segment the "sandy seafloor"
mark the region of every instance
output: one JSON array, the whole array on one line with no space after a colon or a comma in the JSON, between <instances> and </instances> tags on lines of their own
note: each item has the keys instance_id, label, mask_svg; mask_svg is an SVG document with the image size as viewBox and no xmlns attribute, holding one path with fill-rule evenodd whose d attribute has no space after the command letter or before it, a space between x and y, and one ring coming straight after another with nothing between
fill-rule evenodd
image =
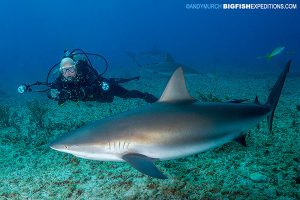
<instances>
[{"instance_id":1,"label":"sandy seafloor","mask_svg":"<svg viewBox=\"0 0 300 200\"><path fill-rule=\"evenodd\" d=\"M262 121L259 126L250 130L247 137L247 147L231 142L220 147L192 156L176 160L157 162L156 165L168 176L167 180L154 179L140 173L124 162L104 162L81 159L68 154L55 151L49 148L48 144L60 135L91 121L145 105L144 101L137 99L130 99L124 100L117 97L113 103L82 102L78 103L70 102L60 106L40 94L11 95L1 99L0 104L11 106L11 113L15 112L14 117L16 123L20 128L20 132L12 127L1 127L0 132L0 199L225 199L300 199L300 141L299 137L300 115L295 106L300 103L300 95L299 91L300 77L288 77L274 117L273 134L268 133L266 120ZM266 75L223 76L215 77L202 75L187 77L187 85L193 97L199 97L198 92L206 94L211 93L220 98L227 96L234 98L250 98L252 102L257 94L261 102L265 102L270 89L277 78L277 75L270 75ZM168 79L167 77L152 77L124 84L125 88L139 89L160 96ZM45 118L45 128L38 128L30 117L26 102L36 99L50 109Z\"/></svg>"}]
</instances>

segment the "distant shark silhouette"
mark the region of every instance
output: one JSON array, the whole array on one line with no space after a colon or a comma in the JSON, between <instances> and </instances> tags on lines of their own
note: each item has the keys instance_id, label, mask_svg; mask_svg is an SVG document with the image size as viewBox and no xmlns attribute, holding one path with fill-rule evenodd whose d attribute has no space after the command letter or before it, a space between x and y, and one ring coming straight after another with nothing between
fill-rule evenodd
<instances>
[{"instance_id":1,"label":"distant shark silhouette","mask_svg":"<svg viewBox=\"0 0 300 200\"><path fill-rule=\"evenodd\" d=\"M125 52L133 61L138 67L144 71L153 73L157 74L168 75L168 76L172 74L178 67L182 67L185 73L185 74L189 75L194 74L192 75L199 74L197 70L190 67L188 67L176 62L175 61L172 56L168 53L164 53L160 51L156 50L152 50L154 51L147 52L137 55L131 52ZM143 63L141 59L146 58L152 59L155 60L147 63ZM153 58L158 58L160 59L156 60Z\"/></svg>"},{"instance_id":2,"label":"distant shark silhouette","mask_svg":"<svg viewBox=\"0 0 300 200\"><path fill-rule=\"evenodd\" d=\"M78 157L89 159L105 161L126 161L133 167L139 171L149 176L161 179L168 178L155 166L154 162L160 160L167 160L180 158L199 153L224 144L233 140L245 145L245 131L258 124L267 115L269 131L272 132L272 125L273 117L291 62L289 61L274 86L265 104L259 104L257 97L254 103L222 102L224 103L202 103L191 97L186 87L182 68L179 68L174 72L158 102L135 110L129 111L97 121L69 133L53 142L50 147L55 150L72 154Z\"/></svg>"}]
</instances>

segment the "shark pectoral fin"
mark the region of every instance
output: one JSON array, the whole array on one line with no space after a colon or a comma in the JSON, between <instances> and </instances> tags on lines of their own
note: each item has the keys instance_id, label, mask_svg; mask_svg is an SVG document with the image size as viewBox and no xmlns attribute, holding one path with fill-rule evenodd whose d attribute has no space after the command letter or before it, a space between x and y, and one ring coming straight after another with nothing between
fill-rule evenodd
<instances>
[{"instance_id":1,"label":"shark pectoral fin","mask_svg":"<svg viewBox=\"0 0 300 200\"><path fill-rule=\"evenodd\" d=\"M231 99L224 102L228 103L242 103L249 100L250 99Z\"/></svg>"},{"instance_id":2,"label":"shark pectoral fin","mask_svg":"<svg viewBox=\"0 0 300 200\"><path fill-rule=\"evenodd\" d=\"M167 178L154 164L154 159L141 154L135 153L130 153L122 156L122 159L129 163L130 165L142 173L143 173L149 176L160 179L167 179Z\"/></svg>"},{"instance_id":3,"label":"shark pectoral fin","mask_svg":"<svg viewBox=\"0 0 300 200\"><path fill-rule=\"evenodd\" d=\"M236 142L237 142L243 146L247 147L246 146L246 134L243 134L233 140L235 141Z\"/></svg>"}]
</instances>

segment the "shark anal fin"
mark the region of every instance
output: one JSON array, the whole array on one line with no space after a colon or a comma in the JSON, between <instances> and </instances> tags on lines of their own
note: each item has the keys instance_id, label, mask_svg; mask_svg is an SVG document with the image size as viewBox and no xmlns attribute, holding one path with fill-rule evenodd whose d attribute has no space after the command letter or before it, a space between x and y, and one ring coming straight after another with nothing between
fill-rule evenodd
<instances>
[{"instance_id":1,"label":"shark anal fin","mask_svg":"<svg viewBox=\"0 0 300 200\"><path fill-rule=\"evenodd\" d=\"M241 145L246 147L246 134L243 134L238 137L234 139L234 141L240 144L241 144Z\"/></svg>"},{"instance_id":2,"label":"shark anal fin","mask_svg":"<svg viewBox=\"0 0 300 200\"><path fill-rule=\"evenodd\" d=\"M167 179L167 178L154 164L154 159L141 154L135 153L130 153L122 156L122 159L129 163L130 165L142 173L143 173L149 176L160 179Z\"/></svg>"}]
</instances>

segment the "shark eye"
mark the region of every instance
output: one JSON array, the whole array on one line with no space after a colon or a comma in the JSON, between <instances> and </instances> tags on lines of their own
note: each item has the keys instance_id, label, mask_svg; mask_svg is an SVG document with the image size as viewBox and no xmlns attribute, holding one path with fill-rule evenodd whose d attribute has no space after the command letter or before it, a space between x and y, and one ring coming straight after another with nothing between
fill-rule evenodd
<instances>
[{"instance_id":1,"label":"shark eye","mask_svg":"<svg viewBox=\"0 0 300 200\"><path fill-rule=\"evenodd\" d=\"M64 145L66 149L70 148L66 145Z\"/></svg>"}]
</instances>

